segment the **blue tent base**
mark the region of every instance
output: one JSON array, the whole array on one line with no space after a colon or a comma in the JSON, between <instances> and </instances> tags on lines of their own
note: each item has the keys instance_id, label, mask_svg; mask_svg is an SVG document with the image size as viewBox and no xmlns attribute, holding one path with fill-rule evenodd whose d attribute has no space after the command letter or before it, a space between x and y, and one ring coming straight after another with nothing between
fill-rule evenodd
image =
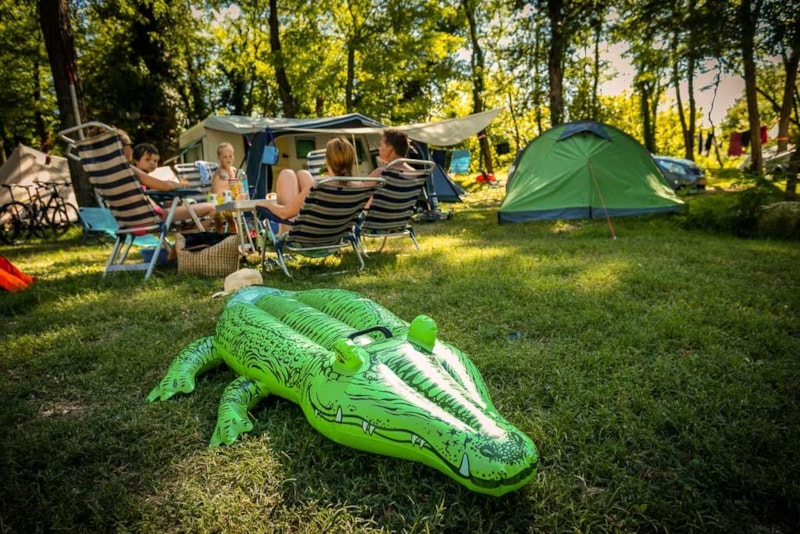
<instances>
[{"instance_id":1,"label":"blue tent base","mask_svg":"<svg viewBox=\"0 0 800 534\"><path fill-rule=\"evenodd\" d=\"M561 220L590 219L603 219L607 216L613 218L617 217L647 215L656 215L680 212L687 208L683 205L671 207L640 209L612 209L605 210L601 207L562 208L562 209L498 213L498 223L518 223L530 221Z\"/></svg>"}]
</instances>

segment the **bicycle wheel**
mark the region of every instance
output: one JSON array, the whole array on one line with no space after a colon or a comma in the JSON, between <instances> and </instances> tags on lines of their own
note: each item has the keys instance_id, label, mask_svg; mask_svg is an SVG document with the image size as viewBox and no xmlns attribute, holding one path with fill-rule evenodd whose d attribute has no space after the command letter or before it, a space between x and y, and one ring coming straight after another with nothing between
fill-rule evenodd
<instances>
[{"instance_id":1,"label":"bicycle wheel","mask_svg":"<svg viewBox=\"0 0 800 534\"><path fill-rule=\"evenodd\" d=\"M68 203L49 207L48 212L48 217L53 234L57 237L65 234L69 229L73 223L79 221L79 216L77 208L73 205Z\"/></svg>"},{"instance_id":2,"label":"bicycle wheel","mask_svg":"<svg viewBox=\"0 0 800 534\"><path fill-rule=\"evenodd\" d=\"M20 202L13 201L4 205L0 208L0 240L10 245L18 244L24 241L28 230L30 212L28 206Z\"/></svg>"},{"instance_id":3,"label":"bicycle wheel","mask_svg":"<svg viewBox=\"0 0 800 534\"><path fill-rule=\"evenodd\" d=\"M42 208L37 208L34 212L34 208L28 207L29 212L28 221L29 219L28 232L29 235L41 238L46 238L51 229L51 226L46 210Z\"/></svg>"}]
</instances>

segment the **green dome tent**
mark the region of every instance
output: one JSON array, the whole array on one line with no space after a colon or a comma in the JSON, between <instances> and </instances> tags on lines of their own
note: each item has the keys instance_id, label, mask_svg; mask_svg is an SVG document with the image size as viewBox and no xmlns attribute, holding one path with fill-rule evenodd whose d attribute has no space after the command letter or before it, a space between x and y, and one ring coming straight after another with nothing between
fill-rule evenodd
<instances>
[{"instance_id":1,"label":"green dome tent","mask_svg":"<svg viewBox=\"0 0 800 534\"><path fill-rule=\"evenodd\" d=\"M632 137L614 127L591 121L580 121L554 127L530 142L517 156L510 170L506 186L506 196L499 210L498 217L500 223L543 220L594 218L673 212L683 209L684 205L671 189L648 151Z\"/></svg>"}]
</instances>

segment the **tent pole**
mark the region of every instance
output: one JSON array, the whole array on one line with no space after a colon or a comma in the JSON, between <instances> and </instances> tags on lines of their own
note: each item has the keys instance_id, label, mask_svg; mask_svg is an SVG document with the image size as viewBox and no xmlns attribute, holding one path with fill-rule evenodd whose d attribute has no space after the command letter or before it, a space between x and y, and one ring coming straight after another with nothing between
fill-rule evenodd
<instances>
[{"instance_id":1,"label":"tent pole","mask_svg":"<svg viewBox=\"0 0 800 534\"><path fill-rule=\"evenodd\" d=\"M599 184L590 159L588 162L590 171L595 185L596 190L600 199L606 219L612 235L612 238L616 241L617 237L612 223L600 189Z\"/></svg>"}]
</instances>

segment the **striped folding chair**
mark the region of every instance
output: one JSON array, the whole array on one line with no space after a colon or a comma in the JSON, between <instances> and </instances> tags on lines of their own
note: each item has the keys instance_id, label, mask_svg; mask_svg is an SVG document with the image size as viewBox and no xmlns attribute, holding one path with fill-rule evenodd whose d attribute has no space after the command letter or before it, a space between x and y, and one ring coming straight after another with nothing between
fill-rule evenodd
<instances>
[{"instance_id":1,"label":"striped folding chair","mask_svg":"<svg viewBox=\"0 0 800 534\"><path fill-rule=\"evenodd\" d=\"M97 194L108 208L118 225L115 243L104 270L104 276L115 271L145 270L145 280L150 277L159 258L161 250L165 248L167 232L172 228L175 210L185 196L197 192L189 190L178 190L170 192L143 192L140 184L124 155L122 140L113 128L101 123L91 122L59 132L59 136L68 144L68 156L79 160ZM158 240L150 260L139 263L125 263L130 249L136 236L148 233L158 234ZM158 201L173 200L164 221L150 201L151 197ZM204 229L197 217L193 215L193 221L199 231ZM69 137L77 134L77 138Z\"/></svg>"},{"instance_id":2,"label":"striped folding chair","mask_svg":"<svg viewBox=\"0 0 800 534\"><path fill-rule=\"evenodd\" d=\"M187 163L175 164L176 175L181 180L185 179L189 182L188 189L197 190L196 194L188 196L187 198L196 202L205 202L207 199L207 194L211 189L211 177L218 167L217 163L205 161L196 161L192 163Z\"/></svg>"},{"instance_id":3,"label":"striped folding chair","mask_svg":"<svg viewBox=\"0 0 800 534\"><path fill-rule=\"evenodd\" d=\"M369 183L347 186L343 182L353 181L362 182L363 178L327 177L317 182L310 191L297 217L292 221L281 220L269 214L267 219L291 225L291 229L283 234L276 236L273 224L266 224L261 245L262 257L262 270L266 264L265 257L268 241L271 242L277 256L277 262L287 276L292 277L286 265L286 253L292 253L314 258L321 258L329 256L349 246L356 254L360 264L359 270L364 269L364 262L357 245L358 242L354 232L354 225L373 193L381 187L384 180L380 178L369 178Z\"/></svg>"},{"instance_id":4,"label":"striped folding chair","mask_svg":"<svg viewBox=\"0 0 800 534\"><path fill-rule=\"evenodd\" d=\"M418 251L419 245L415 233L410 221L428 179L435 167L435 162L400 158L388 164L381 177L385 179L385 184L375 193L363 220L356 227L356 234L362 252L367 255L364 239L381 238L382 242L377 252L382 250L389 238L410 237Z\"/></svg>"},{"instance_id":5,"label":"striped folding chair","mask_svg":"<svg viewBox=\"0 0 800 534\"><path fill-rule=\"evenodd\" d=\"M321 178L323 169L325 166L325 161L326 149L323 148L310 151L307 153L306 158L307 169L314 178Z\"/></svg>"}]
</instances>

